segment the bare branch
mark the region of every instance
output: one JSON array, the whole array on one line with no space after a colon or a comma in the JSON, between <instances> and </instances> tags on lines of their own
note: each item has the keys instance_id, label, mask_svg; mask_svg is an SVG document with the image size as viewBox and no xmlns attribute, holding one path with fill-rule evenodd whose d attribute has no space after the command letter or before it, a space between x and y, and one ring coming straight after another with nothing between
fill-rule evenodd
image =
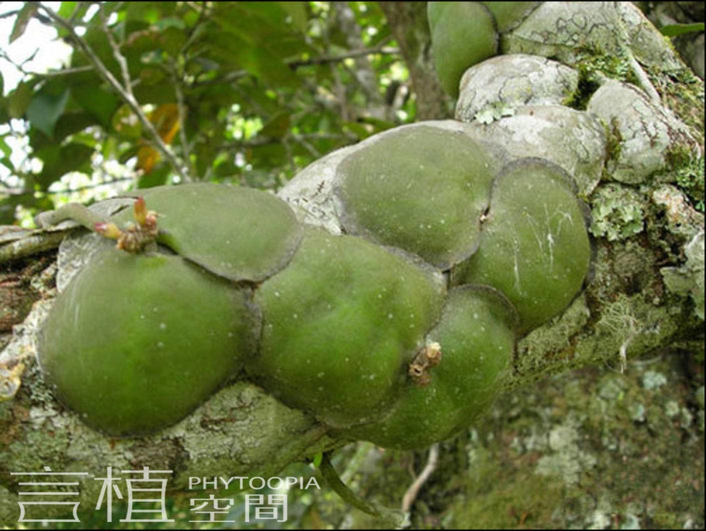
<instances>
[{"instance_id":1,"label":"bare branch","mask_svg":"<svg viewBox=\"0 0 706 531\"><path fill-rule=\"evenodd\" d=\"M187 141L185 129L186 110L185 100L182 86L183 78L178 74L176 64L173 62L169 70L172 80L177 98L177 103L179 126L179 133L184 163L189 169L190 173L195 174L191 161L190 154L190 149Z\"/></svg>"},{"instance_id":2,"label":"bare branch","mask_svg":"<svg viewBox=\"0 0 706 531\"><path fill-rule=\"evenodd\" d=\"M0 20L2 19L9 18L18 14L20 10L18 9L10 11L0 14Z\"/></svg>"},{"instance_id":3,"label":"bare branch","mask_svg":"<svg viewBox=\"0 0 706 531\"><path fill-rule=\"evenodd\" d=\"M302 67L322 65L341 62L350 59L373 55L398 55L401 51L397 48L382 45L373 48L369 48L354 50L350 52L338 55L327 55L306 59L294 59L286 60L285 63L293 69L297 69ZM238 70L229 72L222 76L200 82L199 85L206 85L232 82L242 78L251 76L252 74L245 70Z\"/></svg>"},{"instance_id":4,"label":"bare branch","mask_svg":"<svg viewBox=\"0 0 706 531\"><path fill-rule=\"evenodd\" d=\"M347 59L352 59L374 55L398 55L401 51L396 47L379 46L377 47L354 50L344 54L318 57L305 60L290 60L285 62L292 68L298 68L307 66L341 62Z\"/></svg>"},{"instance_id":5,"label":"bare branch","mask_svg":"<svg viewBox=\"0 0 706 531\"><path fill-rule=\"evenodd\" d=\"M402 510L405 514L409 512L421 488L436 469L439 455L439 445L438 443L431 446L427 463L421 473L407 490L403 498L402 506Z\"/></svg>"},{"instance_id":6,"label":"bare branch","mask_svg":"<svg viewBox=\"0 0 706 531\"><path fill-rule=\"evenodd\" d=\"M88 65L79 67L62 69L63 70L54 70L42 73L40 72L29 71L24 68L25 61L21 64L14 62L4 50L0 50L0 59L4 59L17 69L21 73L25 76L30 77L55 77L91 71L94 70L94 66Z\"/></svg>"}]
</instances>

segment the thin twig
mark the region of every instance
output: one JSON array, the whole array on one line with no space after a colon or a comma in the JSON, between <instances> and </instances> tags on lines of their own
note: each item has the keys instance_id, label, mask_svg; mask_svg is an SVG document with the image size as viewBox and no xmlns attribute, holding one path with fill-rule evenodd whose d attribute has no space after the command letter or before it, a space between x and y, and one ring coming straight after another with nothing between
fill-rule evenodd
<instances>
[{"instance_id":1,"label":"thin twig","mask_svg":"<svg viewBox=\"0 0 706 531\"><path fill-rule=\"evenodd\" d=\"M19 64L15 62L9 57L5 51L0 50L0 59L4 59L17 69L22 75L29 77L54 77L86 72L94 70L93 66L88 65L79 67L69 68L58 70L52 70L43 73L39 72L29 71L24 68L23 64Z\"/></svg>"},{"instance_id":2,"label":"thin twig","mask_svg":"<svg viewBox=\"0 0 706 531\"><path fill-rule=\"evenodd\" d=\"M308 151L311 156L315 159L321 158L322 153L318 151L315 147L308 142L304 136L300 135L292 134L291 138L298 143Z\"/></svg>"},{"instance_id":3,"label":"thin twig","mask_svg":"<svg viewBox=\"0 0 706 531\"><path fill-rule=\"evenodd\" d=\"M47 14L54 24L59 26L66 30L70 38L84 54L111 87L131 109L137 116L152 142L165 159L169 162L184 183L190 180L182 165L164 142L152 123L147 117L132 93L130 82L129 72L123 70L123 77L128 79L124 88L103 63L88 43L76 33L71 24L57 14L50 8L40 2L39 7ZM116 59L121 65L126 65L125 59L118 49L114 47ZM110 36L111 32L106 29L106 34Z\"/></svg>"},{"instance_id":4,"label":"thin twig","mask_svg":"<svg viewBox=\"0 0 706 531\"><path fill-rule=\"evenodd\" d=\"M133 181L134 177L121 177L113 180L95 183L65 190L47 191L42 192L43 195L49 195L70 194L111 185L123 182ZM9 188L5 184L0 182L0 195L15 196L33 195L36 191L17 188Z\"/></svg>"},{"instance_id":5,"label":"thin twig","mask_svg":"<svg viewBox=\"0 0 706 531\"><path fill-rule=\"evenodd\" d=\"M178 74L176 65L173 61L169 70L173 83L177 99L177 103L179 126L179 133L182 150L182 155L184 162L189 169L190 173L194 173L191 162L190 151L187 140L185 130L186 108L184 95L182 87L183 78Z\"/></svg>"},{"instance_id":6,"label":"thin twig","mask_svg":"<svg viewBox=\"0 0 706 531\"><path fill-rule=\"evenodd\" d=\"M334 63L328 62L329 69L334 80L334 85L336 94L336 98L340 111L340 115L343 122L347 122L351 120L348 110L346 91L346 87L342 82L339 70L336 67ZM331 46L329 35L335 19L329 10L328 19L324 27L323 35L322 35L326 50L328 52Z\"/></svg>"},{"instance_id":7,"label":"thin twig","mask_svg":"<svg viewBox=\"0 0 706 531\"><path fill-rule=\"evenodd\" d=\"M261 137L256 137L254 140L242 141L233 140L219 146L217 150L238 150L246 148L254 148L277 144L281 142L281 138ZM292 135L293 139L298 142L306 141L307 142L323 140L340 140L349 143L357 142L358 138L354 135L341 133L311 133L307 134L302 134ZM313 154L312 147L303 146ZM319 153L316 157L317 159L322 155Z\"/></svg>"},{"instance_id":8,"label":"thin twig","mask_svg":"<svg viewBox=\"0 0 706 531\"><path fill-rule=\"evenodd\" d=\"M352 59L374 55L396 55L401 52L398 48L382 46L356 50L340 55L323 56L302 60L291 60L285 61L287 65L295 69L306 66L319 65L344 61L347 59Z\"/></svg>"},{"instance_id":9,"label":"thin twig","mask_svg":"<svg viewBox=\"0 0 706 531\"><path fill-rule=\"evenodd\" d=\"M109 27L104 13L102 9L99 9L99 15L103 31L106 36L113 53L114 58L118 62L123 80L123 88L130 97L134 100L134 93L132 87L132 82L128 66L127 60L120 50L120 46L116 42L112 32Z\"/></svg>"},{"instance_id":10,"label":"thin twig","mask_svg":"<svg viewBox=\"0 0 706 531\"><path fill-rule=\"evenodd\" d=\"M207 11L206 2L202 2L202 4L200 8L193 6L193 2L187 2L186 5L190 8L198 12L198 16L197 20L194 24L190 30L187 38L178 55L184 56L193 43L195 39L198 34L198 29L203 22L206 18Z\"/></svg>"},{"instance_id":11,"label":"thin twig","mask_svg":"<svg viewBox=\"0 0 706 531\"><path fill-rule=\"evenodd\" d=\"M103 186L108 186L119 183L123 182L134 181L134 177L122 177L111 180L98 183L94 183L89 185L85 185L78 187L70 189L44 192L48 195L70 194L102 187Z\"/></svg>"},{"instance_id":12,"label":"thin twig","mask_svg":"<svg viewBox=\"0 0 706 531\"><path fill-rule=\"evenodd\" d=\"M421 473L407 490L403 498L402 505L402 510L405 514L409 512L418 495L419 491L436 469L438 463L439 451L439 445L438 443L431 446L427 463Z\"/></svg>"},{"instance_id":13,"label":"thin twig","mask_svg":"<svg viewBox=\"0 0 706 531\"><path fill-rule=\"evenodd\" d=\"M293 69L297 69L303 67L330 64L341 62L347 59L352 59L364 56L375 55L398 55L401 51L397 48L382 46L357 50L339 55L327 55L303 60L301 59L290 59L284 61L286 65ZM224 76L206 80L198 83L200 85L207 85L232 82L242 78L252 76L250 72L245 70L229 71Z\"/></svg>"},{"instance_id":14,"label":"thin twig","mask_svg":"<svg viewBox=\"0 0 706 531\"><path fill-rule=\"evenodd\" d=\"M76 22L76 20L81 14L86 3L82 1L77 3L72 14L68 21L72 26L75 26Z\"/></svg>"},{"instance_id":15,"label":"thin twig","mask_svg":"<svg viewBox=\"0 0 706 531\"><path fill-rule=\"evenodd\" d=\"M8 18L16 15L20 12L19 8L18 10L14 10L10 11L0 14L0 19Z\"/></svg>"}]
</instances>

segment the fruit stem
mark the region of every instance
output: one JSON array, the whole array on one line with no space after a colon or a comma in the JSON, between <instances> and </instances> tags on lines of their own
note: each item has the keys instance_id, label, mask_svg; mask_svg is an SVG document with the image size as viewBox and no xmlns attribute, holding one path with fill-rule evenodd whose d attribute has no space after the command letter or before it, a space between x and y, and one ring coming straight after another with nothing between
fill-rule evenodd
<instances>
[{"instance_id":1,"label":"fruit stem","mask_svg":"<svg viewBox=\"0 0 706 531\"><path fill-rule=\"evenodd\" d=\"M35 221L40 228L45 228L56 225L67 220L73 220L88 229L106 238L116 240L118 249L133 254L139 253L153 245L159 232L157 225L157 213L147 210L144 199L139 196L134 205L134 217L137 223L129 226L123 230L83 205L76 203L71 203L49 212L43 212L36 216Z\"/></svg>"},{"instance_id":2,"label":"fruit stem","mask_svg":"<svg viewBox=\"0 0 706 531\"><path fill-rule=\"evenodd\" d=\"M57 225L62 222L67 220L71 220L75 221L89 230L93 231L96 224L108 222L104 218L83 205L76 203L70 203L55 210L38 214L34 219L39 228L46 228Z\"/></svg>"}]
</instances>

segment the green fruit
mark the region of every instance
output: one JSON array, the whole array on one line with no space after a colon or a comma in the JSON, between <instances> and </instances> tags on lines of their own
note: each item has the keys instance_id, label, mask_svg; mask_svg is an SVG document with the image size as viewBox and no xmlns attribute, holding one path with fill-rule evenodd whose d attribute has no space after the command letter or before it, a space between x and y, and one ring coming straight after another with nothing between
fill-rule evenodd
<instances>
[{"instance_id":1,"label":"green fruit","mask_svg":"<svg viewBox=\"0 0 706 531\"><path fill-rule=\"evenodd\" d=\"M79 414L86 424L113 436L143 435L176 423L217 390L219 386L242 369L244 360L253 351L258 325L244 292L186 262L182 258L163 254L131 255L108 247L99 251L58 297L42 330L39 347L39 360L46 379L66 406Z\"/></svg>"},{"instance_id":2,"label":"green fruit","mask_svg":"<svg viewBox=\"0 0 706 531\"><path fill-rule=\"evenodd\" d=\"M544 323L564 310L581 290L589 269L591 258L591 244L588 236L585 212L570 185L571 179L560 167L540 159L521 159L503 169L493 188L488 216L483 225L481 243L477 252L470 260L465 273L461 274L462 283L487 284L504 293L517 309L520 316L522 332L527 332Z\"/></svg>"},{"instance_id":3,"label":"green fruit","mask_svg":"<svg viewBox=\"0 0 706 531\"><path fill-rule=\"evenodd\" d=\"M467 69L497 53L498 43L494 20L490 13L482 4L474 2L428 2L428 15L432 37L432 57L442 87L454 98L458 97L460 80Z\"/></svg>"},{"instance_id":4,"label":"green fruit","mask_svg":"<svg viewBox=\"0 0 706 531\"><path fill-rule=\"evenodd\" d=\"M513 29L521 23L541 2L525 2L503 1L497 1L495 2L481 2L491 13L495 21L499 32L504 33Z\"/></svg>"},{"instance_id":5,"label":"green fruit","mask_svg":"<svg viewBox=\"0 0 706 531\"><path fill-rule=\"evenodd\" d=\"M160 231L157 241L215 274L234 281L261 281L282 269L292 257L300 242L302 231L294 214L285 202L273 195L253 189L214 184L203 183L159 187L138 191L144 197L148 208L157 212ZM132 220L132 211L128 209L116 217L117 222L126 222Z\"/></svg>"},{"instance_id":6,"label":"green fruit","mask_svg":"<svg viewBox=\"0 0 706 531\"><path fill-rule=\"evenodd\" d=\"M494 170L483 149L463 134L433 127L415 127L400 129L382 136L376 141L346 157L338 167L339 184L337 192L343 206L342 223L347 232L364 236L380 243L397 247L416 254L437 267L447 269L470 256L478 244L481 215L487 207Z\"/></svg>"},{"instance_id":7,"label":"green fruit","mask_svg":"<svg viewBox=\"0 0 706 531\"><path fill-rule=\"evenodd\" d=\"M247 368L257 381L289 406L310 411L331 426L348 426L374 417L388 406L404 373L404 365L435 321L443 303L444 288L441 276L414 263L408 258L353 236L335 236L312 228L307 233L296 255L286 269L265 282L257 291L255 300L262 312L263 324L259 354Z\"/></svg>"},{"instance_id":8,"label":"green fruit","mask_svg":"<svg viewBox=\"0 0 706 531\"><path fill-rule=\"evenodd\" d=\"M446 439L462 428L468 427L475 418L486 409L499 389L514 352L516 315L515 311L503 296L491 288L476 286L464 286L450 291L440 322L429 334L429 339L441 345L441 360L438 366L428 370L431 377L429 384L422 386L409 380L391 412L382 421L349 430L344 434L360 439L369 440L382 447L397 449L418 449Z\"/></svg>"}]
</instances>

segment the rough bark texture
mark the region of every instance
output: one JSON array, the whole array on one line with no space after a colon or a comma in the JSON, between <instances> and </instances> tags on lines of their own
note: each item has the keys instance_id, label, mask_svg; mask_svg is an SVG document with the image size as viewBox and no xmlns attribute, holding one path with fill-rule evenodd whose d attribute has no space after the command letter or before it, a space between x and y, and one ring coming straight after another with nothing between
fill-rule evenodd
<instances>
[{"instance_id":1,"label":"rough bark texture","mask_svg":"<svg viewBox=\"0 0 706 531\"><path fill-rule=\"evenodd\" d=\"M398 42L404 59L409 69L417 104L417 120L443 119L452 115L452 103L441 87L437 78L431 58L431 42L425 2L381 2L380 6L385 14L393 35Z\"/></svg>"},{"instance_id":2,"label":"rough bark texture","mask_svg":"<svg viewBox=\"0 0 706 531\"><path fill-rule=\"evenodd\" d=\"M579 178L579 194L591 206L596 244L595 271L584 293L556 320L521 340L508 389L587 364L623 365L627 359L681 342L699 340L703 323L703 215L693 208L704 173L688 174L694 159L703 158L703 84L684 67L665 40L636 11L615 11L613 4L585 3L585 9L605 9L589 18L597 21L592 34L608 53L614 44L622 52L617 64L601 54L574 49L567 44L584 31L580 12L566 17L561 6L539 9L504 42L504 50L555 58L577 71L577 83L541 101L515 101L497 88L484 92L469 78L466 89L479 93L465 101L482 100L480 111L466 118L470 123L445 122L446 126L478 139L497 139L489 145L501 162L532 154L552 159ZM9 344L0 355L0 418L0 523L17 522L17 480L10 472L36 471L48 465L53 471L103 473L106 466L137 468L144 466L175 471L172 488L183 489L187 477L273 474L289 463L340 443L305 414L289 409L248 383L227 386L181 423L150 438L113 441L85 427L76 416L60 406L44 384L35 359L35 334L51 303L57 269L52 250L62 233L23 232L8 228L0 231L0 301L0 335L15 325ZM420 116L441 118L446 115L435 77L429 74L428 39L423 4L383 4L410 67L419 99ZM312 207L327 190L319 186L341 158L340 152L313 164L281 193L296 208L296 198L307 197ZM600 109L600 90L632 91L635 95L627 107L637 117L624 124ZM635 58L662 101L653 101L633 85L647 82L635 72ZM655 164L639 174L622 171L632 158L650 155ZM81 499L96 500L97 482L87 481ZM514 65L501 67L501 74L512 80ZM541 83L529 86L530 92L546 85L546 78L539 76ZM572 131L581 131L579 139L565 141ZM612 24L621 24L625 31L617 37ZM549 74L564 71L548 64ZM588 78L586 72L602 74L603 78Z\"/></svg>"}]
</instances>

